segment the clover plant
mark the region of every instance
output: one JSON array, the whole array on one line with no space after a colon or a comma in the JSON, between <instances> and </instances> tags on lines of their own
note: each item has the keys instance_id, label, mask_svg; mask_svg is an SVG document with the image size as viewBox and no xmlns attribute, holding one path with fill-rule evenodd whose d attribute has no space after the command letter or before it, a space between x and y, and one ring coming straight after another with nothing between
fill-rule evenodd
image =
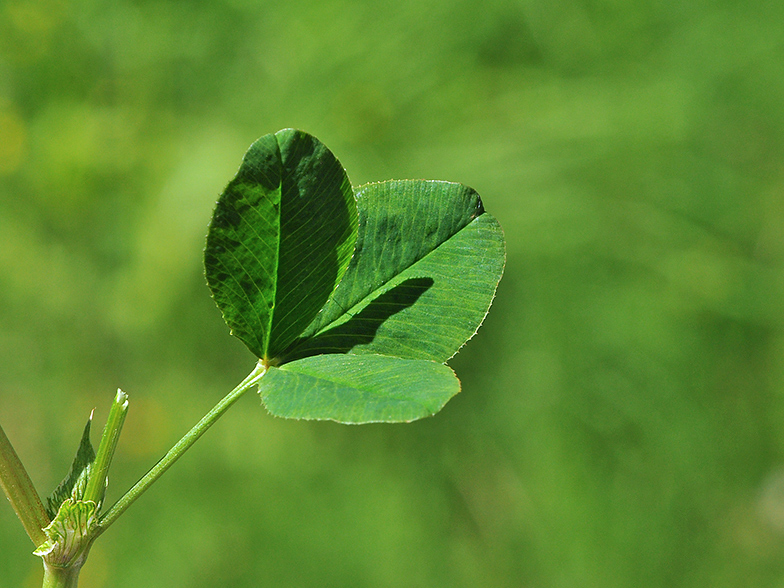
<instances>
[{"instance_id":1,"label":"clover plant","mask_svg":"<svg viewBox=\"0 0 784 588\"><path fill-rule=\"evenodd\" d=\"M70 472L44 504L4 433L0 428L0 478L4 490L44 563L44 587L74 587L92 543L242 395L255 387L270 414L293 419L330 419L341 423L408 422L437 413L460 389L459 380L445 363L474 335L489 309L504 266L504 237L497 220L485 211L478 193L464 185L441 181L410 180L373 183L353 188L340 162L320 141L304 132L288 129L259 138L248 150L237 173L219 198L207 235L204 260L207 285L228 326L258 360L252 372L226 396L115 504L103 510L107 475L129 403L126 393L117 391L97 451L92 450L89 419Z\"/></svg>"}]
</instances>

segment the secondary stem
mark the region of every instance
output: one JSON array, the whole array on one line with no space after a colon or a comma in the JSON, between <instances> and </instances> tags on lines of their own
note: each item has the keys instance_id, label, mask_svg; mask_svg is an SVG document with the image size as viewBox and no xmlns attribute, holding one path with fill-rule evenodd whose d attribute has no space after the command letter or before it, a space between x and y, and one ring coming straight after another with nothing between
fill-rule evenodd
<instances>
[{"instance_id":1,"label":"secondary stem","mask_svg":"<svg viewBox=\"0 0 784 588\"><path fill-rule=\"evenodd\" d=\"M112 404L93 465L83 497L83 501L92 501L99 505L104 498L109 467L111 463L128 409L128 395L118 389L115 399Z\"/></svg>"},{"instance_id":2,"label":"secondary stem","mask_svg":"<svg viewBox=\"0 0 784 588\"><path fill-rule=\"evenodd\" d=\"M156 463L125 495L117 501L102 518L95 532L96 537L104 531L154 482L206 432L231 405L235 402L248 390L259 381L266 372L267 366L260 361L252 372L211 410Z\"/></svg>"},{"instance_id":3,"label":"secondary stem","mask_svg":"<svg viewBox=\"0 0 784 588\"><path fill-rule=\"evenodd\" d=\"M12 507L21 521L28 535L36 546L40 545L46 541L47 537L43 530L50 522L39 496L28 474L2 428L0 426L0 483Z\"/></svg>"}]
</instances>

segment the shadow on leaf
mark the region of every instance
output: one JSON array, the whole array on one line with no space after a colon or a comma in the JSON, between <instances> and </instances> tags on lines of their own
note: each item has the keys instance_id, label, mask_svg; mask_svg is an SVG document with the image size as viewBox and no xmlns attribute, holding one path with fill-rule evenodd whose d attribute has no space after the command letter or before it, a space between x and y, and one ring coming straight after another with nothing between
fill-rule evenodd
<instances>
[{"instance_id":1,"label":"shadow on leaf","mask_svg":"<svg viewBox=\"0 0 784 588\"><path fill-rule=\"evenodd\" d=\"M327 329L312 337L295 341L286 353L282 354L281 364L311 356L322 354L335 354L348 353L356 346L371 343L380 327L387 319L413 305L434 283L433 278L412 278L404 281L376 298L358 313L346 321L334 327Z\"/></svg>"}]
</instances>

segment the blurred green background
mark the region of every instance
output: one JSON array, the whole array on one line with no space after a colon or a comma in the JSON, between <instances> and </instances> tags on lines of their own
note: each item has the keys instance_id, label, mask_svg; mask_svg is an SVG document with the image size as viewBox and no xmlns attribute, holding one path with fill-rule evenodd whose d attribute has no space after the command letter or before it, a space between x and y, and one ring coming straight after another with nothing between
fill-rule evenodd
<instances>
[{"instance_id":1,"label":"blurred green background","mask_svg":"<svg viewBox=\"0 0 784 588\"><path fill-rule=\"evenodd\" d=\"M96 544L82 574L81 588L122 587L698 587L784 586L784 68L784 3L727 1L509 0L131 1L4 0L0 5L0 420L44 495L65 475L89 411L96 406L99 430L117 386L130 393L131 407L109 484L112 502L253 367L254 360L225 327L204 286L200 253L213 204L253 139L285 127L302 128L322 139L341 159L354 184L393 178L448 179L473 186L506 230L508 265L486 325L453 362L464 389L437 417L409 425L356 427L273 419L252 393L243 399ZM10 507L0 504L0 587L40 587L40 565Z\"/></svg>"}]
</instances>

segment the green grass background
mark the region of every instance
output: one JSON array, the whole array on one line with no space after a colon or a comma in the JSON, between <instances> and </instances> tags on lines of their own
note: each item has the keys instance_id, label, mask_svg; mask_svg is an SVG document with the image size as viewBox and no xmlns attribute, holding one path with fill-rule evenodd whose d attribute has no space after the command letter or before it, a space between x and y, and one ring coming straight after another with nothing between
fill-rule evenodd
<instances>
[{"instance_id":1,"label":"green grass background","mask_svg":"<svg viewBox=\"0 0 784 588\"><path fill-rule=\"evenodd\" d=\"M784 581L784 3L771 1L469 0L174 1L4 0L0 5L0 420L44 495L64 476L91 408L100 427L117 386L130 393L131 407L110 480L109 501L114 500L253 366L254 360L225 327L204 283L200 257L211 209L251 142L263 134L294 126L316 135L339 156L354 184L393 178L448 179L474 186L506 231L509 261L492 311L476 338L452 361L464 389L437 417L409 425L353 427L272 419L250 393L94 545L80 587L602 587L782 587ZM40 586L40 565L10 507L0 503L0 587Z\"/></svg>"}]
</instances>

